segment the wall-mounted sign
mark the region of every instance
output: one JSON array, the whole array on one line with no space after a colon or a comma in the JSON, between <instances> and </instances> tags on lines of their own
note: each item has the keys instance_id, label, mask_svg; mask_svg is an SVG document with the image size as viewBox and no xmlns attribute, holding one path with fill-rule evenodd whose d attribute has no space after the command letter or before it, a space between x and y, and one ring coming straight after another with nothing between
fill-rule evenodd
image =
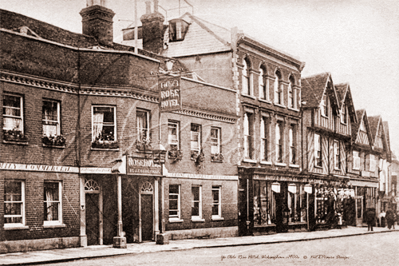
<instances>
[{"instance_id":1,"label":"wall-mounted sign","mask_svg":"<svg viewBox=\"0 0 399 266\"><path fill-rule=\"evenodd\" d=\"M127 160L126 169L127 167L126 173L129 175L147 175L154 176L154 175L158 176L162 175L162 168L160 164L155 164L153 160L151 159L128 157Z\"/></svg>"},{"instance_id":2,"label":"wall-mounted sign","mask_svg":"<svg viewBox=\"0 0 399 266\"><path fill-rule=\"evenodd\" d=\"M272 191L276 193L280 193L280 183L275 182L277 183L272 183Z\"/></svg>"},{"instance_id":3,"label":"wall-mounted sign","mask_svg":"<svg viewBox=\"0 0 399 266\"><path fill-rule=\"evenodd\" d=\"M180 84L181 80L180 76L176 77L172 76L166 76L164 77L160 77L158 83L159 90L160 94L160 112L168 112L178 110L180 110L182 106L181 92L180 88Z\"/></svg>"},{"instance_id":4,"label":"wall-mounted sign","mask_svg":"<svg viewBox=\"0 0 399 266\"><path fill-rule=\"evenodd\" d=\"M312 185L308 184L307 183L304 187L304 191L309 194L312 194Z\"/></svg>"}]
</instances>

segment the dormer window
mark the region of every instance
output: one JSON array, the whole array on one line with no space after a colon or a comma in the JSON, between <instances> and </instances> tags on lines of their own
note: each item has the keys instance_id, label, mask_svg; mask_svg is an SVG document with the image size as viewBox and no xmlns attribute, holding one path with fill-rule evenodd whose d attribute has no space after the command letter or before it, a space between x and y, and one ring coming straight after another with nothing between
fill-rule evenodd
<instances>
[{"instance_id":1,"label":"dormer window","mask_svg":"<svg viewBox=\"0 0 399 266\"><path fill-rule=\"evenodd\" d=\"M181 19L173 19L175 20L171 20L169 24L169 41L173 42L174 41L180 41L184 40L185 34L188 28L188 23Z\"/></svg>"},{"instance_id":2,"label":"dormer window","mask_svg":"<svg viewBox=\"0 0 399 266\"><path fill-rule=\"evenodd\" d=\"M328 100L327 93L324 93L322 98L321 105L321 114L324 116L328 117Z\"/></svg>"}]
</instances>

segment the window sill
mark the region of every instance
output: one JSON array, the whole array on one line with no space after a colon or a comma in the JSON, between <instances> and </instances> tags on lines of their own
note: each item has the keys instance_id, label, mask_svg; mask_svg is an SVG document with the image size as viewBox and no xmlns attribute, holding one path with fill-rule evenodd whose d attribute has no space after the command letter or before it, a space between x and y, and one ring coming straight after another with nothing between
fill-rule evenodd
<instances>
[{"instance_id":1,"label":"window sill","mask_svg":"<svg viewBox=\"0 0 399 266\"><path fill-rule=\"evenodd\" d=\"M273 103L269 100L258 98L259 101L262 102L270 104L271 104Z\"/></svg>"},{"instance_id":2,"label":"window sill","mask_svg":"<svg viewBox=\"0 0 399 266\"><path fill-rule=\"evenodd\" d=\"M105 148L91 148L91 150L96 151L119 151L119 148L113 149L109 148L111 149Z\"/></svg>"},{"instance_id":3,"label":"window sill","mask_svg":"<svg viewBox=\"0 0 399 266\"><path fill-rule=\"evenodd\" d=\"M241 95L243 96L251 99L256 100L256 97L250 95L242 94Z\"/></svg>"},{"instance_id":4,"label":"window sill","mask_svg":"<svg viewBox=\"0 0 399 266\"><path fill-rule=\"evenodd\" d=\"M253 163L257 163L257 161L252 159L243 159L243 162Z\"/></svg>"},{"instance_id":5,"label":"window sill","mask_svg":"<svg viewBox=\"0 0 399 266\"><path fill-rule=\"evenodd\" d=\"M225 219L223 217L217 216L212 216L212 221L222 221Z\"/></svg>"},{"instance_id":6,"label":"window sill","mask_svg":"<svg viewBox=\"0 0 399 266\"><path fill-rule=\"evenodd\" d=\"M197 218L191 218L192 223L193 222L204 223L205 221L205 219Z\"/></svg>"},{"instance_id":7,"label":"window sill","mask_svg":"<svg viewBox=\"0 0 399 266\"><path fill-rule=\"evenodd\" d=\"M289 164L289 167L295 168L299 168L299 165L293 164Z\"/></svg>"},{"instance_id":8,"label":"window sill","mask_svg":"<svg viewBox=\"0 0 399 266\"><path fill-rule=\"evenodd\" d=\"M49 148L64 149L66 148L66 146L62 146L50 145L43 144L43 147Z\"/></svg>"},{"instance_id":9,"label":"window sill","mask_svg":"<svg viewBox=\"0 0 399 266\"><path fill-rule=\"evenodd\" d=\"M25 230L29 229L29 226L19 225L4 225L4 230Z\"/></svg>"},{"instance_id":10,"label":"window sill","mask_svg":"<svg viewBox=\"0 0 399 266\"><path fill-rule=\"evenodd\" d=\"M177 218L169 218L169 223L182 223L184 220Z\"/></svg>"},{"instance_id":11,"label":"window sill","mask_svg":"<svg viewBox=\"0 0 399 266\"><path fill-rule=\"evenodd\" d=\"M272 162L268 161L260 161L260 164L268 165L272 165Z\"/></svg>"},{"instance_id":12,"label":"window sill","mask_svg":"<svg viewBox=\"0 0 399 266\"><path fill-rule=\"evenodd\" d=\"M9 141L3 140L3 143L7 144L11 144L18 145L26 146L30 143L26 142L11 141Z\"/></svg>"},{"instance_id":13,"label":"window sill","mask_svg":"<svg viewBox=\"0 0 399 266\"><path fill-rule=\"evenodd\" d=\"M285 163L275 163L275 166L287 166L287 164Z\"/></svg>"},{"instance_id":14,"label":"window sill","mask_svg":"<svg viewBox=\"0 0 399 266\"><path fill-rule=\"evenodd\" d=\"M322 169L323 167L318 165L314 165L315 169L316 168Z\"/></svg>"},{"instance_id":15,"label":"window sill","mask_svg":"<svg viewBox=\"0 0 399 266\"><path fill-rule=\"evenodd\" d=\"M286 108L286 106L276 103L274 103L274 105L282 108Z\"/></svg>"},{"instance_id":16,"label":"window sill","mask_svg":"<svg viewBox=\"0 0 399 266\"><path fill-rule=\"evenodd\" d=\"M67 226L64 224L60 224L60 223L58 224L45 224L44 223L43 228L49 229L54 228L63 228Z\"/></svg>"},{"instance_id":17,"label":"window sill","mask_svg":"<svg viewBox=\"0 0 399 266\"><path fill-rule=\"evenodd\" d=\"M288 109L293 111L297 112L301 111L299 109L295 108L288 107Z\"/></svg>"}]
</instances>

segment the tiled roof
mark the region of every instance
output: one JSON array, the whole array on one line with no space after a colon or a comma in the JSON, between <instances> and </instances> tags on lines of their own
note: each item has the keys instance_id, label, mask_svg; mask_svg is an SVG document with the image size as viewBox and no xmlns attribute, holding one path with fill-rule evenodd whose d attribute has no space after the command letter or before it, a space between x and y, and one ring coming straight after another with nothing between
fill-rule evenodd
<instances>
[{"instance_id":1,"label":"tiled roof","mask_svg":"<svg viewBox=\"0 0 399 266\"><path fill-rule=\"evenodd\" d=\"M327 82L330 77L330 73L326 72L327 73L323 73L308 77L304 78L301 80L302 88L301 92L302 94L302 101L307 102L304 105L305 108L310 107L314 108L319 106L322 99L323 94L326 87Z\"/></svg>"},{"instance_id":2,"label":"tiled roof","mask_svg":"<svg viewBox=\"0 0 399 266\"><path fill-rule=\"evenodd\" d=\"M368 122L371 134L373 139L373 144L376 137L378 127L379 123L380 119L381 121L381 116L369 116L368 118Z\"/></svg>"}]
</instances>

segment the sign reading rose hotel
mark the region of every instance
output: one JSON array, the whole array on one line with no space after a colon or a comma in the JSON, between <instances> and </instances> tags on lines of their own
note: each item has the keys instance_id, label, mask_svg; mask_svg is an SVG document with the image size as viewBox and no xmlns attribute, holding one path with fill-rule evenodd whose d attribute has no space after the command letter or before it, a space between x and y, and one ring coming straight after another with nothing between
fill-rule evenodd
<instances>
[{"instance_id":1,"label":"sign reading rose hotel","mask_svg":"<svg viewBox=\"0 0 399 266\"><path fill-rule=\"evenodd\" d=\"M177 76L168 76L166 77L160 77L158 82L159 86L160 96L160 112L168 112L178 110L180 110L182 105L181 97L180 84L180 80L181 82L180 76L176 77Z\"/></svg>"},{"instance_id":2,"label":"sign reading rose hotel","mask_svg":"<svg viewBox=\"0 0 399 266\"><path fill-rule=\"evenodd\" d=\"M127 168L127 172L125 172L129 175L147 175L158 176L162 175L162 169L160 164L154 164L153 159L137 158L129 156L127 158L127 162L126 166Z\"/></svg>"}]
</instances>

